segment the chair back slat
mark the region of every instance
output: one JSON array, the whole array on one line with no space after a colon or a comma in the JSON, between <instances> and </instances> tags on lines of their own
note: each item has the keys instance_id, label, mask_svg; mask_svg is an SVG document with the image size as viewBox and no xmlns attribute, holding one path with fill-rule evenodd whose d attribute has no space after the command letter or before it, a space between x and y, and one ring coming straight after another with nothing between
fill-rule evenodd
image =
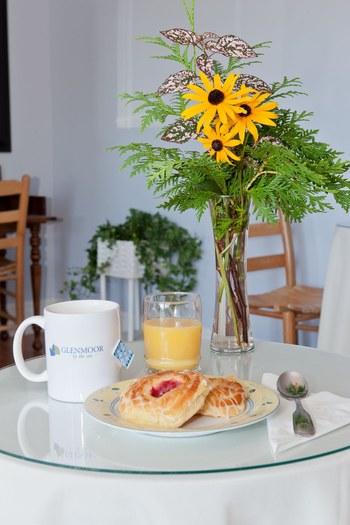
<instances>
[{"instance_id":1,"label":"chair back slat","mask_svg":"<svg viewBox=\"0 0 350 525\"><path fill-rule=\"evenodd\" d=\"M21 210L17 209L16 210L2 211L0 211L0 224L9 224L18 222L20 219L20 211Z\"/></svg>"},{"instance_id":2,"label":"chair back slat","mask_svg":"<svg viewBox=\"0 0 350 525\"><path fill-rule=\"evenodd\" d=\"M276 254L274 255L260 256L256 257L252 257L248 258L247 263L247 268L248 272L253 271L266 270L280 268L285 268L286 264L286 259L284 254Z\"/></svg>"},{"instance_id":3,"label":"chair back slat","mask_svg":"<svg viewBox=\"0 0 350 525\"><path fill-rule=\"evenodd\" d=\"M296 283L294 252L290 223L285 219L281 211L279 209L279 220L275 223L271 224L263 223L252 223L249 227L249 238L259 238L267 236L275 236L279 235L282 239L283 253L261 255L247 258L247 267L248 271L270 270L278 268L285 268L286 284L293 287Z\"/></svg>"},{"instance_id":4,"label":"chair back slat","mask_svg":"<svg viewBox=\"0 0 350 525\"><path fill-rule=\"evenodd\" d=\"M17 247L18 243L18 237L16 236L12 237L6 237L0 238L0 250L12 249Z\"/></svg>"},{"instance_id":5,"label":"chair back slat","mask_svg":"<svg viewBox=\"0 0 350 525\"><path fill-rule=\"evenodd\" d=\"M269 224L263 223L252 223L249 227L249 237L255 237L268 236L282 234L282 230L280 222L276 222L278 223Z\"/></svg>"},{"instance_id":6,"label":"chair back slat","mask_svg":"<svg viewBox=\"0 0 350 525\"><path fill-rule=\"evenodd\" d=\"M26 182L22 182L23 179L19 180L15 179L13 180L1 180L0 183L1 188L0 189L0 196L11 196L20 195L22 190L22 184L26 185ZM30 176L24 174L23 178L28 177Z\"/></svg>"}]
</instances>

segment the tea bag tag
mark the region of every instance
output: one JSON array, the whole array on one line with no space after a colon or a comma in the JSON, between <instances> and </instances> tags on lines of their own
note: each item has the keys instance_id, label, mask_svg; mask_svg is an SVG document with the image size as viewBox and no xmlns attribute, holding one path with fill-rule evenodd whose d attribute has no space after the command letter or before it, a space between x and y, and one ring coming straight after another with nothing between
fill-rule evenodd
<instances>
[{"instance_id":1,"label":"tea bag tag","mask_svg":"<svg viewBox=\"0 0 350 525\"><path fill-rule=\"evenodd\" d=\"M131 363L134 356L134 352L131 351L125 344L121 339L119 339L115 348L113 351L113 356L117 359L117 363L119 367L124 367L128 369Z\"/></svg>"}]
</instances>

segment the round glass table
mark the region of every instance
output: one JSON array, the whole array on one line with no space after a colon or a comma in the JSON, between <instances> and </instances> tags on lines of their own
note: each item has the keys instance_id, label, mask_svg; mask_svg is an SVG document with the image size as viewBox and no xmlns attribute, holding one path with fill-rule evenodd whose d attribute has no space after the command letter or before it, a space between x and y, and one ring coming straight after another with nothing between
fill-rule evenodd
<instances>
[{"instance_id":1,"label":"round glass table","mask_svg":"<svg viewBox=\"0 0 350 525\"><path fill-rule=\"evenodd\" d=\"M0 492L7 497L1 503L0 515L35 525L62 523L69 525L75 523L113 523L116 516L124 523L176 524L186 516L185 522L202 523L237 523L250 525L256 521L268 525L275 523L293 524L299 519L302 524L350 523L349 497L340 494L350 490L350 425L274 456L270 449L266 419L245 427L199 437L165 438L120 430L92 418L85 410L83 404L64 403L48 398L46 383L32 383L23 379L14 366L0 369ZM203 342L201 366L203 371L215 375L233 374L260 384L265 371L278 374L286 370L297 370L307 376L311 392L327 390L350 398L350 357L305 347L258 341L253 352L239 355L220 355L209 352L209 343ZM144 374L143 342L128 343L136 354L129 371L122 370L122 380ZM28 363L37 371L44 366L44 358L36 358ZM298 502L293 515L286 514L287 505ZM308 499L302 498L308 490Z\"/></svg>"},{"instance_id":2,"label":"round glass table","mask_svg":"<svg viewBox=\"0 0 350 525\"><path fill-rule=\"evenodd\" d=\"M124 473L175 474L213 472L221 472L257 468L304 460L340 451L350 446L350 429L345 427L275 457L270 450L265 420L249 426L211 435L180 439L156 437L118 429L106 425L92 418L86 411L83 404L59 402L48 397L45 383L31 383L22 378L15 367L11 366L0 370L0 418L6 431L0 433L0 453L30 461L68 468ZM210 352L207 344L203 343L201 366L203 371L215 375L233 374L237 377L261 383L263 372L279 373L288 369L301 371L308 379L311 392L327 390L350 397L350 359L343 356L321 352L315 349L264 342L257 342L254 352L237 355L223 355ZM136 354L129 371L122 370L122 380L144 374L143 347L142 341L128 344ZM44 365L44 358L36 358L29 363L31 367L38 369Z\"/></svg>"}]
</instances>

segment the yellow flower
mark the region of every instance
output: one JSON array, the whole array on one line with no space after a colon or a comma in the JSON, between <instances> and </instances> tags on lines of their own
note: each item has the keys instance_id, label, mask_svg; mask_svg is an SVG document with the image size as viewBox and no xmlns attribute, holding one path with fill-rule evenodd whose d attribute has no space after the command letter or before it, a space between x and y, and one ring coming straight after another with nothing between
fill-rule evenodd
<instances>
[{"instance_id":1,"label":"yellow flower","mask_svg":"<svg viewBox=\"0 0 350 525\"><path fill-rule=\"evenodd\" d=\"M207 138L198 137L198 140L203 143L204 147L210 149L209 154L212 156L216 155L216 162L227 162L232 164L230 158L239 162L240 158L232 152L230 148L234 147L241 143L241 141L233 138L236 133L228 129L226 125L222 125L218 120L214 129L208 126L203 131Z\"/></svg>"},{"instance_id":2,"label":"yellow flower","mask_svg":"<svg viewBox=\"0 0 350 525\"><path fill-rule=\"evenodd\" d=\"M203 113L198 122L197 129L197 133L204 126L209 126L217 113L222 124L227 124L228 116L234 121L237 113L244 112L241 108L242 103L245 101L240 90L233 92L234 86L239 74L235 75L234 73L229 74L223 84L219 75L215 73L213 83L203 72L198 72L203 83L204 89L194 84L189 84L188 88L195 92L183 95L183 98L194 100L198 103L184 110L181 115L185 120L189 119L196 115Z\"/></svg>"},{"instance_id":3,"label":"yellow flower","mask_svg":"<svg viewBox=\"0 0 350 525\"><path fill-rule=\"evenodd\" d=\"M269 97L270 93L258 92L253 95L241 101L240 108L246 113L236 113L235 117L232 120L233 127L232 131L239 134L239 137L242 143L247 129L251 133L255 142L258 140L258 130L255 124L256 123L272 126L276 126L276 123L272 119L279 118L277 114L270 111L277 107L277 102L267 102L263 103L265 99ZM245 89L244 85L242 89L243 94Z\"/></svg>"}]
</instances>

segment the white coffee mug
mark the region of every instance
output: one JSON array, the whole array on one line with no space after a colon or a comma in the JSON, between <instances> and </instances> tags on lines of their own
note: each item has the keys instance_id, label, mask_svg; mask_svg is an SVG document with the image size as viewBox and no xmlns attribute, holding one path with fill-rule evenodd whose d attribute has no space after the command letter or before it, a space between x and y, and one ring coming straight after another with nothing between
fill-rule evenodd
<instances>
[{"instance_id":1,"label":"white coffee mug","mask_svg":"<svg viewBox=\"0 0 350 525\"><path fill-rule=\"evenodd\" d=\"M72 402L84 402L85 398L95 390L113 383L119 380L119 368L113 353L121 336L120 325L120 308L118 304L111 301L97 300L77 300L53 304L45 307L43 316L32 316L23 321L19 326L15 334L13 345L14 362L22 376L31 381L38 382L48 381L48 396L58 400ZM45 331L46 369L40 373L32 372L25 363L22 352L22 341L25 329L32 324L38 325Z\"/></svg>"}]
</instances>

